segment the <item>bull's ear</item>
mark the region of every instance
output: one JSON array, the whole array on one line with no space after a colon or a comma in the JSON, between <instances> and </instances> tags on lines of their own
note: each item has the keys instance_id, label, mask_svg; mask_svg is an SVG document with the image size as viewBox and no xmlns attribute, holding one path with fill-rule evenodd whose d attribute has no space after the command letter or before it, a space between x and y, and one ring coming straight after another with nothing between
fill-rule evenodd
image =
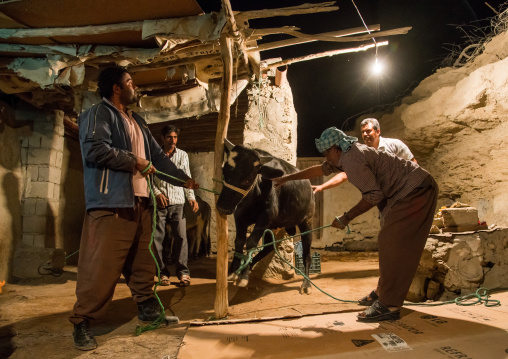
<instances>
[{"instance_id":1,"label":"bull's ear","mask_svg":"<svg viewBox=\"0 0 508 359\"><path fill-rule=\"evenodd\" d=\"M225 148L228 153L233 149L234 145L232 142L231 142L226 138L224 138L224 144Z\"/></svg>"},{"instance_id":2,"label":"bull's ear","mask_svg":"<svg viewBox=\"0 0 508 359\"><path fill-rule=\"evenodd\" d=\"M271 179L283 176L284 174L284 172L280 169L268 166L263 166L260 168L259 175L260 173L262 177L269 179Z\"/></svg>"},{"instance_id":3,"label":"bull's ear","mask_svg":"<svg viewBox=\"0 0 508 359\"><path fill-rule=\"evenodd\" d=\"M270 156L260 156L260 164L263 165L269 162L274 158Z\"/></svg>"}]
</instances>

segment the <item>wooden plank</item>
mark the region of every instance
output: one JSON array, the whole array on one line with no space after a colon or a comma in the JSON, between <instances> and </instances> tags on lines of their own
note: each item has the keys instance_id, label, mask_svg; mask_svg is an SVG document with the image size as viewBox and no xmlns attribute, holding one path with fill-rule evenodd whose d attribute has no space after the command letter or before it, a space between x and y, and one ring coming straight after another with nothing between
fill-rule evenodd
<instances>
[{"instance_id":1,"label":"wooden plank","mask_svg":"<svg viewBox=\"0 0 508 359\"><path fill-rule=\"evenodd\" d=\"M321 53L304 56L285 60L272 63L268 65L261 63L261 70L264 71L271 68L276 68L282 66L288 65L293 63L311 60L319 58L332 56L347 53L363 51L378 46L384 46L388 45L388 40L383 42L377 42L376 44L364 45L354 48L334 50Z\"/></svg>"},{"instance_id":2,"label":"wooden plank","mask_svg":"<svg viewBox=\"0 0 508 359\"><path fill-rule=\"evenodd\" d=\"M335 11L339 9L339 7L335 5L337 1L332 1L316 4L308 4L308 3L296 6L283 8L270 9L256 10L240 12L235 12L235 16L238 22L242 23L251 19L266 18L280 16L288 16L301 14L305 14L325 12Z\"/></svg>"},{"instance_id":3,"label":"wooden plank","mask_svg":"<svg viewBox=\"0 0 508 359\"><path fill-rule=\"evenodd\" d=\"M257 51L264 51L289 46L306 43L313 42L318 40L311 39L297 38L289 39L273 42L260 45L253 49ZM363 33L367 32L367 29L364 27L357 27L348 29L318 34L318 35L332 37L340 37ZM369 25L368 30L372 32L381 30L379 24L374 25Z\"/></svg>"},{"instance_id":4,"label":"wooden plank","mask_svg":"<svg viewBox=\"0 0 508 359\"><path fill-rule=\"evenodd\" d=\"M224 68L221 87L221 101L218 120L215 147L214 165L215 169L214 174L214 178L222 178L222 165L224 153L224 139L227 133L230 115L231 95L233 68L233 62L231 46L231 40L224 33L220 39L223 64ZM216 320L227 317L228 313L228 288L227 277L228 255L228 226L227 217L216 211L217 251L216 290L216 294L214 306ZM220 183L215 184L217 192L220 192Z\"/></svg>"},{"instance_id":5,"label":"wooden plank","mask_svg":"<svg viewBox=\"0 0 508 359\"><path fill-rule=\"evenodd\" d=\"M367 41L374 37L380 37L398 35L405 34L411 30L411 27L406 27L383 31L378 32L374 35L375 34L370 34L355 36L341 37L325 36L318 34L314 35L310 34L306 34L296 31L294 27L283 27L279 28L268 28L255 30L252 35L260 35L262 36L282 33L294 36L299 38L306 39L312 41L316 41L341 42L339 43L348 42L356 42Z\"/></svg>"}]
</instances>

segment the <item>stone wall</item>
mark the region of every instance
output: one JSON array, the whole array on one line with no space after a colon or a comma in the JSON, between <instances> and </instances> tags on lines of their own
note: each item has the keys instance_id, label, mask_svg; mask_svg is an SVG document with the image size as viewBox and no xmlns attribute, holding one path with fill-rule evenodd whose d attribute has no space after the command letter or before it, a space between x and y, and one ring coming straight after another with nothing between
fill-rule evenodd
<instances>
[{"instance_id":1,"label":"stone wall","mask_svg":"<svg viewBox=\"0 0 508 359\"><path fill-rule=\"evenodd\" d=\"M450 233L439 235L432 235L428 238L422 258L407 298L412 301L437 300L448 300L461 295L465 295L476 292L478 288L483 287L489 289L508 288L508 228L495 228L497 229L474 232Z\"/></svg>"}]
</instances>

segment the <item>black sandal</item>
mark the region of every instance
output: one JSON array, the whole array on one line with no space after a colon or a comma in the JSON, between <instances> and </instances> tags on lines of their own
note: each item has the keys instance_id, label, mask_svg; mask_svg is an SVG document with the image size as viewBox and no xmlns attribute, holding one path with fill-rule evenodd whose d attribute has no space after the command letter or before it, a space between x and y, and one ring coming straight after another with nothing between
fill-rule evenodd
<instances>
[{"instance_id":1,"label":"black sandal","mask_svg":"<svg viewBox=\"0 0 508 359\"><path fill-rule=\"evenodd\" d=\"M378 299L378 295L374 292L376 291L372 291L370 294L358 300L358 304L364 306L369 306L373 305L376 300Z\"/></svg>"},{"instance_id":2,"label":"black sandal","mask_svg":"<svg viewBox=\"0 0 508 359\"><path fill-rule=\"evenodd\" d=\"M395 320L400 319L400 310L392 311L376 300L373 305L368 308L357 316L357 320L360 322L375 322L387 320Z\"/></svg>"}]
</instances>

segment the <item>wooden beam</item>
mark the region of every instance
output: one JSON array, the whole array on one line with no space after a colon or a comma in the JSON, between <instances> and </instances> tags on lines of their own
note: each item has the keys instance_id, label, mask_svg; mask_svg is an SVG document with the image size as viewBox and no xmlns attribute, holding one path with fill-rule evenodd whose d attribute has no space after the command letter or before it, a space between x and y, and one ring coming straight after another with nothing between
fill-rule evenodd
<instances>
[{"instance_id":1,"label":"wooden beam","mask_svg":"<svg viewBox=\"0 0 508 359\"><path fill-rule=\"evenodd\" d=\"M92 35L117 32L130 31L142 31L143 21L138 21L136 22L132 22L115 24L97 25L74 27L41 28L35 29L1 29L0 34L0 39L17 38L23 38L40 37L45 38L59 36L73 36Z\"/></svg>"},{"instance_id":2,"label":"wooden beam","mask_svg":"<svg viewBox=\"0 0 508 359\"><path fill-rule=\"evenodd\" d=\"M239 12L235 13L235 16L238 22L243 22L247 21L251 19L266 18L280 16L289 16L293 15L314 13L327 12L338 10L340 8L337 6L333 6L337 3L335 1L316 4L304 4L292 7L269 9L258 10Z\"/></svg>"},{"instance_id":3,"label":"wooden beam","mask_svg":"<svg viewBox=\"0 0 508 359\"><path fill-rule=\"evenodd\" d=\"M311 60L319 58L332 56L341 54L348 53L363 51L373 48L377 46L384 46L388 45L388 40L383 42L377 42L376 44L364 45L354 48L342 49L324 52L323 53L313 54L305 56L289 59L277 62L266 65L261 64L261 70L264 71L271 68L276 68L282 66L288 65L299 62Z\"/></svg>"},{"instance_id":4,"label":"wooden beam","mask_svg":"<svg viewBox=\"0 0 508 359\"><path fill-rule=\"evenodd\" d=\"M255 30L252 35L259 35L264 36L274 34L282 33L294 36L299 38L306 39L312 41L344 42L353 42L366 41L374 37L380 37L405 34L413 27L406 27L383 31L377 32L374 34L369 34L356 36L342 37L324 36L320 34L313 35L309 34L305 34L298 31L294 30L294 27L282 27L280 28L270 28Z\"/></svg>"},{"instance_id":5,"label":"wooden beam","mask_svg":"<svg viewBox=\"0 0 508 359\"><path fill-rule=\"evenodd\" d=\"M225 11L226 20L232 33L232 37L235 43L237 50L241 56L244 68L249 75L253 73L249 67L249 62L246 49L244 43L244 39L236 23L231 6L230 1L228 0L222 0L222 6Z\"/></svg>"},{"instance_id":6,"label":"wooden beam","mask_svg":"<svg viewBox=\"0 0 508 359\"><path fill-rule=\"evenodd\" d=\"M264 51L289 46L306 43L313 42L318 40L299 38L293 38L259 45L251 50L258 51ZM317 34L321 36L334 37L340 37L363 33L367 32L367 29L364 27L358 27L354 28ZM374 25L369 25L368 28L370 32L379 31L380 29L379 23Z\"/></svg>"},{"instance_id":7,"label":"wooden beam","mask_svg":"<svg viewBox=\"0 0 508 359\"><path fill-rule=\"evenodd\" d=\"M224 68L221 87L221 99L217 127L215 144L214 165L215 170L214 175L215 178L222 178L222 165L224 153L224 138L226 138L230 117L231 94L233 71L233 60L231 46L231 41L224 32L220 40L223 65ZM227 278L228 256L228 226L227 217L216 211L217 252L216 269L216 294L214 306L216 320L227 317L228 313L228 287ZM215 189L220 192L220 185L216 182Z\"/></svg>"}]
</instances>

